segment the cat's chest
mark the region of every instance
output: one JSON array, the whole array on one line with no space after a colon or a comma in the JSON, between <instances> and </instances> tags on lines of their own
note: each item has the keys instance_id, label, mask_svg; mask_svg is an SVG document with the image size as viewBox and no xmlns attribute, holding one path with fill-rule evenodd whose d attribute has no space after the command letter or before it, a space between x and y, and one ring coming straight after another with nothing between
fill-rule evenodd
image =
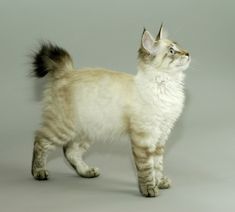
<instances>
[{"instance_id":1,"label":"cat's chest","mask_svg":"<svg viewBox=\"0 0 235 212\"><path fill-rule=\"evenodd\" d=\"M175 86L171 85L167 86L168 85L157 86L153 91L153 106L157 112L159 109L163 114L164 115L168 116L169 115L173 115L181 112L183 106L184 98L184 94L183 90L180 86L174 85Z\"/></svg>"},{"instance_id":2,"label":"cat's chest","mask_svg":"<svg viewBox=\"0 0 235 212\"><path fill-rule=\"evenodd\" d=\"M159 120L167 120L169 119L176 120L182 111L183 106L184 102L184 94L182 86L177 84L167 84L161 83L163 84L155 84L150 87L148 87L145 92L144 90L142 93L142 97L147 114L148 112L152 117L156 117Z\"/></svg>"}]
</instances>

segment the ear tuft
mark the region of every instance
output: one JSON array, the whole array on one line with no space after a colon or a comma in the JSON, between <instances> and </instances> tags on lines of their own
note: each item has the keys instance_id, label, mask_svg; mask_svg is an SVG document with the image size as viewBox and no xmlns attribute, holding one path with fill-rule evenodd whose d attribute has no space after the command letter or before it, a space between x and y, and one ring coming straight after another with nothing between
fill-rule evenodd
<instances>
[{"instance_id":1,"label":"ear tuft","mask_svg":"<svg viewBox=\"0 0 235 212\"><path fill-rule=\"evenodd\" d=\"M145 26L143 29L142 37L143 36L146 30Z\"/></svg>"},{"instance_id":2,"label":"ear tuft","mask_svg":"<svg viewBox=\"0 0 235 212\"><path fill-rule=\"evenodd\" d=\"M162 35L163 23L162 23L160 27L159 31L157 35L156 40L157 41L161 39L162 39Z\"/></svg>"},{"instance_id":3,"label":"ear tuft","mask_svg":"<svg viewBox=\"0 0 235 212\"><path fill-rule=\"evenodd\" d=\"M167 34L168 35L164 28L163 27L163 22L160 27L159 31L156 37L156 41L167 38Z\"/></svg>"}]
</instances>

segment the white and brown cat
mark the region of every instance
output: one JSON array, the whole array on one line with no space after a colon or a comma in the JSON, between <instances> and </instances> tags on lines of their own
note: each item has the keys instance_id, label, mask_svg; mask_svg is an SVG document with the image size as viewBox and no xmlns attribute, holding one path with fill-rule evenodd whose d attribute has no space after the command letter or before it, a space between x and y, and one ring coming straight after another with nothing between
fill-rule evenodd
<instances>
[{"instance_id":1,"label":"white and brown cat","mask_svg":"<svg viewBox=\"0 0 235 212\"><path fill-rule=\"evenodd\" d=\"M48 153L57 147L63 147L66 159L80 176L90 178L99 176L98 168L88 166L83 159L83 155L88 149L90 145L96 141L118 141L124 136L128 136L130 140L137 171L139 187L141 194L147 197L156 197L159 193L159 189L170 188L171 180L163 175L163 157L165 144L171 130L182 111L184 103L184 86L185 70L189 67L190 57L187 51L179 47L177 43L164 37L162 25L155 40L148 31L144 30L138 55L138 70L135 76L125 73L99 68L75 69L70 55L63 48L44 42L34 56L33 60L34 74L39 78L47 75L48 81L44 91L42 121L40 128L36 131L33 154L32 169L32 174L36 180L48 180L48 173L46 166Z\"/></svg>"}]
</instances>

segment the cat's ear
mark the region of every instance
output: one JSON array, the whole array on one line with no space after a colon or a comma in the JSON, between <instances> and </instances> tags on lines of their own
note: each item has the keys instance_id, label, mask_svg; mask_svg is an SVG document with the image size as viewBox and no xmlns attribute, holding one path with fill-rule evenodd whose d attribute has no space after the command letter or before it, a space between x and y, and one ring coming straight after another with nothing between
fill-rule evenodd
<instances>
[{"instance_id":1,"label":"cat's ear","mask_svg":"<svg viewBox=\"0 0 235 212\"><path fill-rule=\"evenodd\" d=\"M151 34L144 28L143 34L142 35L141 44L142 48L144 48L147 52L151 54L155 54L157 50L157 48L155 44L155 41Z\"/></svg>"},{"instance_id":2,"label":"cat's ear","mask_svg":"<svg viewBox=\"0 0 235 212\"><path fill-rule=\"evenodd\" d=\"M160 27L159 31L156 37L156 41L167 38L167 33L163 27L163 22Z\"/></svg>"}]
</instances>

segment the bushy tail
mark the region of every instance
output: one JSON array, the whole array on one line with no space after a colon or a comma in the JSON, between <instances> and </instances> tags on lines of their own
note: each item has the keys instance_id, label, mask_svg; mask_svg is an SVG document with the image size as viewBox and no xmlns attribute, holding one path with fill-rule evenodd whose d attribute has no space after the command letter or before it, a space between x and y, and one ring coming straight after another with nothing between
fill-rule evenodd
<instances>
[{"instance_id":1,"label":"bushy tail","mask_svg":"<svg viewBox=\"0 0 235 212\"><path fill-rule=\"evenodd\" d=\"M62 48L59 47L48 42L49 43L42 43L39 50L33 55L33 62L32 60L33 68L33 72L36 77L41 78L48 74L49 72L53 73L53 76L62 76L65 72L73 70L73 64L72 59L68 52Z\"/></svg>"}]
</instances>

